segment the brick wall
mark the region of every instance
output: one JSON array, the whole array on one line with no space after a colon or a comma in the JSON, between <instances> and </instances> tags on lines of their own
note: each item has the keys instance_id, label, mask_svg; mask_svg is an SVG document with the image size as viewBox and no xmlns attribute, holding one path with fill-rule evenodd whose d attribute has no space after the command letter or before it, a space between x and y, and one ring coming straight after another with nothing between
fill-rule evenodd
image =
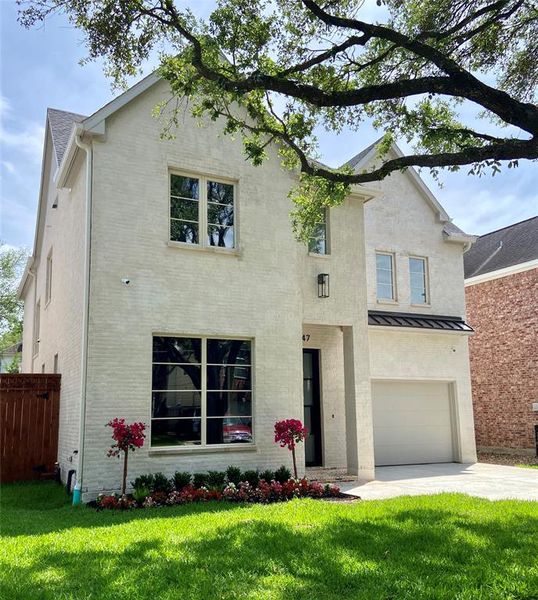
<instances>
[{"instance_id":1,"label":"brick wall","mask_svg":"<svg viewBox=\"0 0 538 600\"><path fill-rule=\"evenodd\" d=\"M483 447L521 449L534 447L534 425L538 423L538 413L532 412L532 402L538 402L538 268L472 285L466 287L467 314L469 322L476 331L470 342L471 376L472 380L474 413L477 445Z\"/></svg>"}]
</instances>

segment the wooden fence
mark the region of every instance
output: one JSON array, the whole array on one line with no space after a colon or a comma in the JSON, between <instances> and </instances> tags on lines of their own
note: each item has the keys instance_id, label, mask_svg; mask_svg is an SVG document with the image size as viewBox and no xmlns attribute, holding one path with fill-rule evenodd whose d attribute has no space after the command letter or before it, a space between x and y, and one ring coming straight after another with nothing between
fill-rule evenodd
<instances>
[{"instance_id":1,"label":"wooden fence","mask_svg":"<svg viewBox=\"0 0 538 600\"><path fill-rule=\"evenodd\" d=\"M52 475L57 458L60 390L60 375L44 374L0 374L0 479L2 483L16 481L37 479Z\"/></svg>"}]
</instances>

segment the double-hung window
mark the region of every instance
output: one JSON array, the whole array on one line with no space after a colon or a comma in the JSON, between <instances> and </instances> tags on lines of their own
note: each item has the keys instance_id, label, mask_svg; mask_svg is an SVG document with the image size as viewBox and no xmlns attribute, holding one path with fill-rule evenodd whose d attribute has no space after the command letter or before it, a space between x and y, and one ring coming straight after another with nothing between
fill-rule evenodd
<instances>
[{"instance_id":1,"label":"double-hung window","mask_svg":"<svg viewBox=\"0 0 538 600\"><path fill-rule=\"evenodd\" d=\"M323 208L322 219L316 223L308 242L308 249L310 253L324 255L329 254L328 231L328 208Z\"/></svg>"},{"instance_id":2,"label":"double-hung window","mask_svg":"<svg viewBox=\"0 0 538 600\"><path fill-rule=\"evenodd\" d=\"M415 257L409 257L410 284L411 304L425 304L429 303L428 292L427 260L425 258Z\"/></svg>"},{"instance_id":3,"label":"double-hung window","mask_svg":"<svg viewBox=\"0 0 538 600\"><path fill-rule=\"evenodd\" d=\"M235 185L205 177L197 177L171 173L170 178L170 241L209 247L236 248L235 223Z\"/></svg>"},{"instance_id":4,"label":"double-hung window","mask_svg":"<svg viewBox=\"0 0 538 600\"><path fill-rule=\"evenodd\" d=\"M189 337L153 336L152 398L151 443L153 447L164 446L209 446L221 444L241 444L252 443L252 358L251 340Z\"/></svg>"},{"instance_id":5,"label":"double-hung window","mask_svg":"<svg viewBox=\"0 0 538 600\"><path fill-rule=\"evenodd\" d=\"M377 299L382 301L385 300L393 301L396 299L395 290L394 263L394 255L391 253L376 252L376 273L377 295Z\"/></svg>"}]
</instances>

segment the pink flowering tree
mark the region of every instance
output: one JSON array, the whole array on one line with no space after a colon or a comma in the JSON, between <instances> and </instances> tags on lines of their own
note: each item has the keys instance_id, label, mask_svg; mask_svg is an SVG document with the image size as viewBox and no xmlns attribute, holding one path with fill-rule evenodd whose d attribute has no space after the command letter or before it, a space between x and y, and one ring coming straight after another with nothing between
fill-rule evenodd
<instances>
[{"instance_id":1,"label":"pink flowering tree","mask_svg":"<svg viewBox=\"0 0 538 600\"><path fill-rule=\"evenodd\" d=\"M305 440L308 430L303 425L301 421L296 419L285 419L287 420L277 421L274 426L275 434L275 442L279 444L282 447L286 447L291 451L293 460L294 476L296 480L298 478L295 451L296 444Z\"/></svg>"},{"instance_id":2,"label":"pink flowering tree","mask_svg":"<svg viewBox=\"0 0 538 600\"><path fill-rule=\"evenodd\" d=\"M115 442L107 452L108 457L119 457L123 454L123 467L122 490L122 495L126 494L126 488L128 461L128 453L142 447L144 443L146 425L142 422L135 422L129 425L126 423L124 418L115 418L108 422L107 426L112 428L112 437Z\"/></svg>"}]
</instances>

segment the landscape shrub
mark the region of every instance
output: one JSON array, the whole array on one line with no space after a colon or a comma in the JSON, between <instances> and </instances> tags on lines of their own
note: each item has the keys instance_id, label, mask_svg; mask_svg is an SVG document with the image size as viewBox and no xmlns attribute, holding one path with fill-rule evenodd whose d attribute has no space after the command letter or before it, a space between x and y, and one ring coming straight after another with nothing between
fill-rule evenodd
<instances>
[{"instance_id":1,"label":"landscape shrub","mask_svg":"<svg viewBox=\"0 0 538 600\"><path fill-rule=\"evenodd\" d=\"M194 473L192 478L194 487L198 489L202 487L207 485L207 481L208 475L207 473Z\"/></svg>"},{"instance_id":2,"label":"landscape shrub","mask_svg":"<svg viewBox=\"0 0 538 600\"><path fill-rule=\"evenodd\" d=\"M172 490L172 483L162 472L154 473L153 480L151 489L153 494L158 493L156 492L167 494Z\"/></svg>"},{"instance_id":3,"label":"landscape shrub","mask_svg":"<svg viewBox=\"0 0 538 600\"><path fill-rule=\"evenodd\" d=\"M275 474L274 471L270 470L263 470L259 475L259 479L261 480L265 480L266 482L270 482L275 478Z\"/></svg>"},{"instance_id":4,"label":"landscape shrub","mask_svg":"<svg viewBox=\"0 0 538 600\"><path fill-rule=\"evenodd\" d=\"M226 473L218 471L209 471L207 475L207 486L211 489L222 489L225 483L226 477Z\"/></svg>"},{"instance_id":5,"label":"landscape shrub","mask_svg":"<svg viewBox=\"0 0 538 600\"><path fill-rule=\"evenodd\" d=\"M130 484L136 489L147 488L152 491L153 487L154 475L152 474L147 474L139 476Z\"/></svg>"},{"instance_id":6,"label":"landscape shrub","mask_svg":"<svg viewBox=\"0 0 538 600\"><path fill-rule=\"evenodd\" d=\"M173 474L173 479L175 490L179 491L183 488L191 483L192 478L191 473L178 471Z\"/></svg>"},{"instance_id":7,"label":"landscape shrub","mask_svg":"<svg viewBox=\"0 0 538 600\"><path fill-rule=\"evenodd\" d=\"M229 466L226 470L226 481L229 483L233 483L234 485L238 485L241 479L241 469L237 467L233 466Z\"/></svg>"},{"instance_id":8,"label":"landscape shrub","mask_svg":"<svg viewBox=\"0 0 538 600\"><path fill-rule=\"evenodd\" d=\"M251 487L256 487L258 484L260 478L257 470L245 470L241 475L241 482L247 482L249 483Z\"/></svg>"},{"instance_id":9,"label":"landscape shrub","mask_svg":"<svg viewBox=\"0 0 538 600\"><path fill-rule=\"evenodd\" d=\"M282 484L283 483L287 481L291 478L291 472L288 468L283 465L277 469L274 474L274 479L280 483Z\"/></svg>"}]
</instances>

